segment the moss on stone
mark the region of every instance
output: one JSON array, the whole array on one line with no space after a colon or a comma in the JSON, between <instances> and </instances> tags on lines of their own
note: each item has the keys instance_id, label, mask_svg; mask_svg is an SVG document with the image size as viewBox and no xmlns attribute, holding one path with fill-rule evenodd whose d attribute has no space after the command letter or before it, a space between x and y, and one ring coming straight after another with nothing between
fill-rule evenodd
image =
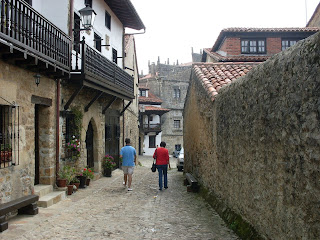
<instances>
[{"instance_id":1,"label":"moss on stone","mask_svg":"<svg viewBox=\"0 0 320 240\"><path fill-rule=\"evenodd\" d=\"M251 239L258 240L263 239L253 227L247 222L238 214L234 212L234 211L224 204L222 200L212 192L209 192L209 190L201 186L200 190L200 194L215 210L220 216L227 224L227 226L237 234L241 239L245 239L247 240Z\"/></svg>"}]
</instances>

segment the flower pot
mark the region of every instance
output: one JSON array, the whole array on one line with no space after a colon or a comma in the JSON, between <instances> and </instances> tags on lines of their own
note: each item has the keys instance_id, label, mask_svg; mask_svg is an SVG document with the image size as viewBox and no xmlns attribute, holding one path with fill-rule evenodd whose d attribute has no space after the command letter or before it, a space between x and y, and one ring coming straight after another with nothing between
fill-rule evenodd
<instances>
[{"instance_id":1,"label":"flower pot","mask_svg":"<svg viewBox=\"0 0 320 240\"><path fill-rule=\"evenodd\" d=\"M86 179L88 179L84 176L78 176L76 177L80 180L80 184L79 188L86 188Z\"/></svg>"},{"instance_id":2,"label":"flower pot","mask_svg":"<svg viewBox=\"0 0 320 240\"><path fill-rule=\"evenodd\" d=\"M111 177L112 175L112 169L108 168L105 168L104 171L104 176L107 177Z\"/></svg>"},{"instance_id":3,"label":"flower pot","mask_svg":"<svg viewBox=\"0 0 320 240\"><path fill-rule=\"evenodd\" d=\"M67 180L65 179L57 179L57 186L60 187L66 187L67 185Z\"/></svg>"},{"instance_id":4,"label":"flower pot","mask_svg":"<svg viewBox=\"0 0 320 240\"><path fill-rule=\"evenodd\" d=\"M78 182L74 182L76 183L71 183L76 186L75 192L76 191L79 189L80 183Z\"/></svg>"},{"instance_id":5,"label":"flower pot","mask_svg":"<svg viewBox=\"0 0 320 240\"><path fill-rule=\"evenodd\" d=\"M90 182L90 180L92 179L88 178L86 180L86 186L89 186Z\"/></svg>"},{"instance_id":6,"label":"flower pot","mask_svg":"<svg viewBox=\"0 0 320 240\"><path fill-rule=\"evenodd\" d=\"M73 189L73 185L67 185L68 191L68 195L72 195Z\"/></svg>"}]
</instances>

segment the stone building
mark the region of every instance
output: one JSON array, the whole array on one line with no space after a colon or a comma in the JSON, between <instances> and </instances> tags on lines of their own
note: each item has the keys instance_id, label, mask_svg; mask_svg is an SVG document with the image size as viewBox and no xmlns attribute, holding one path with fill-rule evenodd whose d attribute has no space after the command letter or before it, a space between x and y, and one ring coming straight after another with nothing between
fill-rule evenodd
<instances>
[{"instance_id":1,"label":"stone building","mask_svg":"<svg viewBox=\"0 0 320 240\"><path fill-rule=\"evenodd\" d=\"M117 158L124 136L130 133L137 143L138 129L138 120L136 95L138 78L134 42L131 37L126 37L126 29L144 30L145 27L130 0L125 0L120 3L114 0L62 0L57 5L55 1L18 1L8 0L4 6L0 2L1 15L0 36L0 140L1 147L0 166L0 204L34 192L39 184L54 188L60 166L71 165L79 169L87 166L93 169L97 178L102 174L101 162L105 154L110 154ZM93 26L86 25L80 14L87 9L85 4L89 5L90 12L96 17ZM68 143L76 139L81 145L72 149Z\"/></svg>"},{"instance_id":2,"label":"stone building","mask_svg":"<svg viewBox=\"0 0 320 240\"><path fill-rule=\"evenodd\" d=\"M156 97L149 89L149 88L140 83L139 86L139 92L140 90L139 99L140 132L139 145L139 154L144 155L149 155L149 156L153 155L155 150L158 145L159 147L162 140L162 134L163 128L161 119L171 110L163 108L160 105L164 102L160 98Z\"/></svg>"},{"instance_id":3,"label":"stone building","mask_svg":"<svg viewBox=\"0 0 320 240\"><path fill-rule=\"evenodd\" d=\"M235 59L253 59L253 57L239 54L241 50L241 40L224 38L225 42L229 40L237 42L238 54L225 54L228 50L218 52L205 50L206 56L219 61L215 63L195 63L192 68L190 84L185 102L184 119L185 172L190 172L198 179L202 186L202 193L231 227L235 231L244 238L257 239L317 239L320 235L318 221L320 216L318 200L320 196L318 185L319 165L316 160L320 157L319 139L320 125L318 108L320 65L319 59L320 49L320 33L316 34L273 56L267 56L268 60L262 63L244 62L236 62ZM261 55L259 59L267 57Z\"/></svg>"},{"instance_id":4,"label":"stone building","mask_svg":"<svg viewBox=\"0 0 320 240\"><path fill-rule=\"evenodd\" d=\"M171 110L161 118L162 134L161 139L167 143L166 147L171 155L176 149L179 150L183 145L183 111L185 98L189 83L191 64L179 65L178 63L174 65L165 64L161 64L159 59L157 64L149 64L149 74L140 79L140 82L144 84L158 97L163 100L162 107Z\"/></svg>"}]
</instances>

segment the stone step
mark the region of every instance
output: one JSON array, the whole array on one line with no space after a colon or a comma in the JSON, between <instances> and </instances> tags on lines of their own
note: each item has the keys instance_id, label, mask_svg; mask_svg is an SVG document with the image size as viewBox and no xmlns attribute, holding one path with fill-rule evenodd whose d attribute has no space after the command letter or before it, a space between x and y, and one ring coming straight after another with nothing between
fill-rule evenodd
<instances>
[{"instance_id":1,"label":"stone step","mask_svg":"<svg viewBox=\"0 0 320 240\"><path fill-rule=\"evenodd\" d=\"M53 187L52 185L48 185L38 184L40 185L35 185L34 188L34 194L39 196L39 198L40 198L52 192L53 192Z\"/></svg>"},{"instance_id":2,"label":"stone step","mask_svg":"<svg viewBox=\"0 0 320 240\"><path fill-rule=\"evenodd\" d=\"M38 205L39 207L43 207L45 208L49 207L66 198L66 192L64 191L56 191L49 193L44 196L39 198Z\"/></svg>"}]
</instances>

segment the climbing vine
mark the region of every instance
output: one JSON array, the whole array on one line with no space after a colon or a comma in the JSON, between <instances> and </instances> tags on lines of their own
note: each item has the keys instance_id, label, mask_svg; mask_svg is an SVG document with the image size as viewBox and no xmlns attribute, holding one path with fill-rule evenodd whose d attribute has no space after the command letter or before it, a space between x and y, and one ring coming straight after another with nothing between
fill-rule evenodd
<instances>
[{"instance_id":1,"label":"climbing vine","mask_svg":"<svg viewBox=\"0 0 320 240\"><path fill-rule=\"evenodd\" d=\"M74 117L73 119L74 129L75 132L73 133L76 135L80 138L82 129L83 111L82 113L80 106L73 106L71 109L71 111Z\"/></svg>"}]
</instances>

